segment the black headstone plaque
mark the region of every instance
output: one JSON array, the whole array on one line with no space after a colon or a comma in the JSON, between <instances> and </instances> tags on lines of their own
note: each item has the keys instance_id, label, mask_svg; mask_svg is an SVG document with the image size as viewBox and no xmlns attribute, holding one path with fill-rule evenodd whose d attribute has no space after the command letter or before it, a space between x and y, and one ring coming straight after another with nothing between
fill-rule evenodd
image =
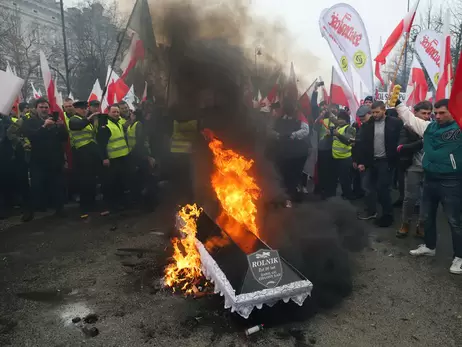
<instances>
[{"instance_id":1,"label":"black headstone plaque","mask_svg":"<svg viewBox=\"0 0 462 347\"><path fill-rule=\"evenodd\" d=\"M262 249L258 251L247 256L250 270L255 280L263 286L267 288L273 288L277 286L283 277L283 273L281 260L279 256L278 251L274 250L266 249Z\"/></svg>"}]
</instances>

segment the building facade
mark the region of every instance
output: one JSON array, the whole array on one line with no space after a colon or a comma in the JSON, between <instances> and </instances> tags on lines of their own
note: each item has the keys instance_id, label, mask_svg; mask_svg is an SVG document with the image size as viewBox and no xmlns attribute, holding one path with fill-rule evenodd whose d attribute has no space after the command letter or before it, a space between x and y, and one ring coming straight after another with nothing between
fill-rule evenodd
<instances>
[{"instance_id":1,"label":"building facade","mask_svg":"<svg viewBox=\"0 0 462 347\"><path fill-rule=\"evenodd\" d=\"M49 63L58 78L58 89L64 89L65 83L63 79L59 77L58 71L65 75L61 18L60 4L54 0L0 0L0 10L5 30L10 29L2 38L7 48L2 47L1 58L2 65L10 64L20 78L25 79L26 84L23 89L23 93L26 98L31 96L30 82L44 91L39 62L39 53L42 49L49 58Z\"/></svg>"}]
</instances>

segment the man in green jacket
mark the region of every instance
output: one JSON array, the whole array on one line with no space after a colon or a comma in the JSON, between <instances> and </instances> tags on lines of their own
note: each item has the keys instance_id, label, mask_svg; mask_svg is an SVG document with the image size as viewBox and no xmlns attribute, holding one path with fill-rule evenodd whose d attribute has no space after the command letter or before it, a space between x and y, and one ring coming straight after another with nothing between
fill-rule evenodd
<instances>
[{"instance_id":1,"label":"man in green jacket","mask_svg":"<svg viewBox=\"0 0 462 347\"><path fill-rule=\"evenodd\" d=\"M410 127L414 132L423 137L424 147L424 154L422 164L424 171L424 186L422 204L424 219L425 244L421 245L416 249L409 252L414 256L434 256L435 252L437 236L436 227L436 216L439 203L441 203L451 229L454 253L454 259L449 271L454 274L462 274L462 220L461 216L462 200L462 141L461 130L449 112L448 107L449 99L438 100L434 106L435 114L435 121L428 121L415 117L405 105L398 103L396 109L404 124Z\"/></svg>"}]
</instances>

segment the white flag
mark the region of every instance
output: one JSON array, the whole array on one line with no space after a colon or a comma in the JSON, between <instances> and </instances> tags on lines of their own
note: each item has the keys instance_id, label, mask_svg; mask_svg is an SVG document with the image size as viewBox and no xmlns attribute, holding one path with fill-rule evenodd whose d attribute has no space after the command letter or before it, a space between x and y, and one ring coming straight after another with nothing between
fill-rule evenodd
<instances>
[{"instance_id":1,"label":"white flag","mask_svg":"<svg viewBox=\"0 0 462 347\"><path fill-rule=\"evenodd\" d=\"M5 115L9 115L13 105L19 94L25 81L11 73L0 70L0 113Z\"/></svg>"},{"instance_id":2,"label":"white flag","mask_svg":"<svg viewBox=\"0 0 462 347\"><path fill-rule=\"evenodd\" d=\"M334 38L327 30L326 25L327 25L324 21L324 15L327 10L328 9L324 9L321 14L319 21L319 27L322 35L329 45L336 61L346 80L350 88L353 88L354 84L353 83L353 78L351 69L351 65L348 58L345 54L340 47L338 43Z\"/></svg>"},{"instance_id":3,"label":"white flag","mask_svg":"<svg viewBox=\"0 0 462 347\"><path fill-rule=\"evenodd\" d=\"M357 71L359 76L370 93L372 93L374 89L372 62L369 41L367 32L363 22L359 14L354 8L347 4L339 3L326 10L323 16L323 21L327 31L339 45L353 68Z\"/></svg>"},{"instance_id":4,"label":"white flag","mask_svg":"<svg viewBox=\"0 0 462 347\"><path fill-rule=\"evenodd\" d=\"M415 49L427 73L430 77L432 81L433 86L436 91L437 88L439 75L441 56L440 52L443 39L443 35L433 30L423 30L416 38Z\"/></svg>"}]
</instances>

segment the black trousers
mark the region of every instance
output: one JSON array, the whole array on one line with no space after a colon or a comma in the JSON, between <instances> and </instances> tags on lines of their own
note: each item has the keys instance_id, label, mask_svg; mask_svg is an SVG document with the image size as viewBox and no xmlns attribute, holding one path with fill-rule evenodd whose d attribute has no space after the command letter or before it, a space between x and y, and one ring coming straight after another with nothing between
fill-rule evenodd
<instances>
[{"instance_id":1,"label":"black trousers","mask_svg":"<svg viewBox=\"0 0 462 347\"><path fill-rule=\"evenodd\" d=\"M353 197L351 176L350 176L352 165L352 157L342 159L334 159L335 166L333 168L336 177L335 182L335 191L336 189L337 182L339 182L341 186L343 195L346 199L350 199Z\"/></svg>"},{"instance_id":2,"label":"black trousers","mask_svg":"<svg viewBox=\"0 0 462 347\"><path fill-rule=\"evenodd\" d=\"M374 160L373 166L366 169L364 185L366 192L365 206L367 211L371 214L375 214L377 212L376 207L378 201L382 207L382 214L388 216L393 216L393 210L391 200L391 195L392 171L387 160L385 159Z\"/></svg>"},{"instance_id":3,"label":"black trousers","mask_svg":"<svg viewBox=\"0 0 462 347\"><path fill-rule=\"evenodd\" d=\"M193 181L191 158L191 155L187 153L171 153L169 160L169 176L174 190L173 191L174 200L175 205L179 205L182 206L186 204L190 204L194 202Z\"/></svg>"},{"instance_id":4,"label":"black trousers","mask_svg":"<svg viewBox=\"0 0 462 347\"><path fill-rule=\"evenodd\" d=\"M303 170L304 165L307 157L303 156L301 157L287 158L283 158L279 159L277 163L279 171L282 177L287 194L291 200L295 200L298 196L297 187L300 182L300 176Z\"/></svg>"},{"instance_id":5,"label":"black trousers","mask_svg":"<svg viewBox=\"0 0 462 347\"><path fill-rule=\"evenodd\" d=\"M157 184L158 180L153 169L151 168L147 159L142 159L135 157L137 156L130 155L130 168L132 171L130 175L130 190L132 198L134 202L143 202L148 207L152 207L157 201L158 193Z\"/></svg>"},{"instance_id":6,"label":"black trousers","mask_svg":"<svg viewBox=\"0 0 462 347\"><path fill-rule=\"evenodd\" d=\"M8 215L7 211L12 207L13 193L12 184L12 180L14 177L12 169L13 165L12 164L12 160L0 157L0 159L3 159L0 165L0 218L6 218Z\"/></svg>"},{"instance_id":7,"label":"black trousers","mask_svg":"<svg viewBox=\"0 0 462 347\"><path fill-rule=\"evenodd\" d=\"M328 150L318 150L318 178L320 193L325 197L331 197L336 195L336 185L334 165L334 160L332 157L332 149Z\"/></svg>"},{"instance_id":8,"label":"black trousers","mask_svg":"<svg viewBox=\"0 0 462 347\"><path fill-rule=\"evenodd\" d=\"M361 173L358 171L360 170L354 169L352 166L350 174L352 178L353 194L356 197L361 197L365 194L363 188L362 189L362 184Z\"/></svg>"},{"instance_id":9,"label":"black trousers","mask_svg":"<svg viewBox=\"0 0 462 347\"><path fill-rule=\"evenodd\" d=\"M31 208L34 210L46 210L50 201L55 211L62 211L65 199L65 187L64 168L50 168L32 164L30 168L31 182L31 198L32 204Z\"/></svg>"},{"instance_id":10,"label":"black trousers","mask_svg":"<svg viewBox=\"0 0 462 347\"><path fill-rule=\"evenodd\" d=\"M93 210L95 205L97 178L101 171L101 161L96 148L95 148L92 143L81 148L74 150L74 165L75 169L73 175L77 180L80 197L80 207L83 212L89 212Z\"/></svg>"},{"instance_id":11,"label":"black trousers","mask_svg":"<svg viewBox=\"0 0 462 347\"><path fill-rule=\"evenodd\" d=\"M125 192L128 188L130 169L130 163L129 156L125 156L113 159L110 159L110 163L109 167L104 167L103 172L103 188L104 200L107 208L114 210L126 206L127 201L126 200Z\"/></svg>"}]
</instances>

